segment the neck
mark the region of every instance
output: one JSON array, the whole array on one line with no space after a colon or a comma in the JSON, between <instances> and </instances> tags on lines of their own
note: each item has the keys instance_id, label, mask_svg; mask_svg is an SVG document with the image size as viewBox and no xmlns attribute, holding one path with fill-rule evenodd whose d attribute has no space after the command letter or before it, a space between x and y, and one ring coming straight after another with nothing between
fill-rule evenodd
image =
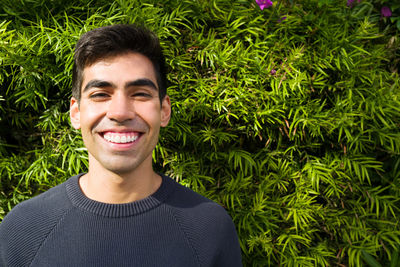
<instances>
[{"instance_id":1,"label":"neck","mask_svg":"<svg viewBox=\"0 0 400 267\"><path fill-rule=\"evenodd\" d=\"M112 204L118 204L127 203L143 199L153 194L160 187L162 179L159 175L154 172L150 160L150 164L144 164L133 171L128 173L119 174L105 169L100 166L91 166L89 163L89 172L80 178L79 183L81 189L86 196L91 199L100 202Z\"/></svg>"}]
</instances>

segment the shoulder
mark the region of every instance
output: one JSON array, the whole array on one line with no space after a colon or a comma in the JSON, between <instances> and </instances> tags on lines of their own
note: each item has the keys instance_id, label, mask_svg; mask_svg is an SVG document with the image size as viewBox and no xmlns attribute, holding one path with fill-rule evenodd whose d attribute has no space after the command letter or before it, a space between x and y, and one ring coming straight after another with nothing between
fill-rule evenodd
<instances>
[{"instance_id":1,"label":"shoulder","mask_svg":"<svg viewBox=\"0 0 400 267\"><path fill-rule=\"evenodd\" d=\"M1 225L6 224L10 222L17 223L16 219L17 220L24 219L36 220L43 216L47 217L57 210L63 209L68 202L68 198L65 189L65 182L52 188L47 191L36 196L30 199L20 203L13 208L5 217Z\"/></svg>"},{"instance_id":2,"label":"shoulder","mask_svg":"<svg viewBox=\"0 0 400 267\"><path fill-rule=\"evenodd\" d=\"M36 250L63 215L71 206L70 202L66 193L65 184L64 183L52 188L45 192L26 201L20 203L13 208L5 217L0 226L0 263L4 263L6 266L21 265L28 264L29 260L33 257Z\"/></svg>"},{"instance_id":3,"label":"shoulder","mask_svg":"<svg viewBox=\"0 0 400 267\"><path fill-rule=\"evenodd\" d=\"M198 256L202 266L241 266L241 255L239 242L234 224L230 216L222 206L215 202L197 193L192 190L173 181L175 189L166 203L171 210L184 233Z\"/></svg>"},{"instance_id":4,"label":"shoulder","mask_svg":"<svg viewBox=\"0 0 400 267\"><path fill-rule=\"evenodd\" d=\"M223 207L219 204L214 201L203 196L189 188L182 185L169 178L170 182L174 184L174 190L168 200L166 204L179 213L185 216L193 217L195 219L201 219L212 222L216 220L221 221L221 220L231 222L231 218Z\"/></svg>"}]
</instances>

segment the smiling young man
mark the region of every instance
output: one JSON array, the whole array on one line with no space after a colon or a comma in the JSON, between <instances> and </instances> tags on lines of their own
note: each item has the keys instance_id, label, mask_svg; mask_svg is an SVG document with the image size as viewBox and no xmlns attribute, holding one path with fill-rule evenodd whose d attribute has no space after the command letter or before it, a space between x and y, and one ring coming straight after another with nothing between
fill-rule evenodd
<instances>
[{"instance_id":1,"label":"smiling young man","mask_svg":"<svg viewBox=\"0 0 400 267\"><path fill-rule=\"evenodd\" d=\"M170 99L166 93L164 59L157 37L146 29L130 25L115 25L95 29L83 35L76 45L73 74L73 96L70 103L70 116L73 127L81 130L83 140L89 155L89 171L76 176L40 195L18 205L6 216L0 226L0 266L230 266L241 266L240 246L232 220L221 206L180 185L168 177L154 172L152 166L152 152L158 142L159 130L168 124L171 113Z\"/></svg>"}]
</instances>

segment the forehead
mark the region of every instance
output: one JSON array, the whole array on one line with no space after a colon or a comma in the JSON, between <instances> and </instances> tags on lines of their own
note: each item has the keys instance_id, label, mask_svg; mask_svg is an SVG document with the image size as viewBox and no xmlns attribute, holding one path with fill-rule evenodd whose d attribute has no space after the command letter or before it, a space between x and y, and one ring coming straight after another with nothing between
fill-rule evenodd
<instances>
[{"instance_id":1,"label":"forehead","mask_svg":"<svg viewBox=\"0 0 400 267\"><path fill-rule=\"evenodd\" d=\"M96 79L113 82L116 84L121 83L125 83L130 80L143 79L143 78L148 79L156 83L156 74L152 61L145 56L139 53L130 52L118 55L106 57L98 60L92 64L87 66L83 70L81 91L89 81Z\"/></svg>"}]
</instances>

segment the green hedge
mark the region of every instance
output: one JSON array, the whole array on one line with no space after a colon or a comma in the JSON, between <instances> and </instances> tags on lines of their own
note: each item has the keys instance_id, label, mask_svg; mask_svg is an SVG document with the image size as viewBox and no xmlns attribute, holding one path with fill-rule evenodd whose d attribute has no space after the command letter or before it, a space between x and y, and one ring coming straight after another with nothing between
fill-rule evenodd
<instances>
[{"instance_id":1,"label":"green hedge","mask_svg":"<svg viewBox=\"0 0 400 267\"><path fill-rule=\"evenodd\" d=\"M135 23L147 26L159 35L167 58L173 113L170 125L161 132L160 142L154 153L155 168L200 193L222 204L232 216L238 230L245 266L358 266L362 264L362 251L367 252L382 263L388 262L400 241L400 152L399 33L395 25L400 12L393 3L393 19L381 17L380 8L389 1L356 1L349 7L344 0L273 1L275 5L262 11L253 0L139 0L102 1L1 0L0 9L0 142L0 220L16 204L66 180L70 176L86 170L88 159L79 133L70 127L68 111L71 88L72 51L81 33L100 26L119 23Z\"/></svg>"}]
</instances>

